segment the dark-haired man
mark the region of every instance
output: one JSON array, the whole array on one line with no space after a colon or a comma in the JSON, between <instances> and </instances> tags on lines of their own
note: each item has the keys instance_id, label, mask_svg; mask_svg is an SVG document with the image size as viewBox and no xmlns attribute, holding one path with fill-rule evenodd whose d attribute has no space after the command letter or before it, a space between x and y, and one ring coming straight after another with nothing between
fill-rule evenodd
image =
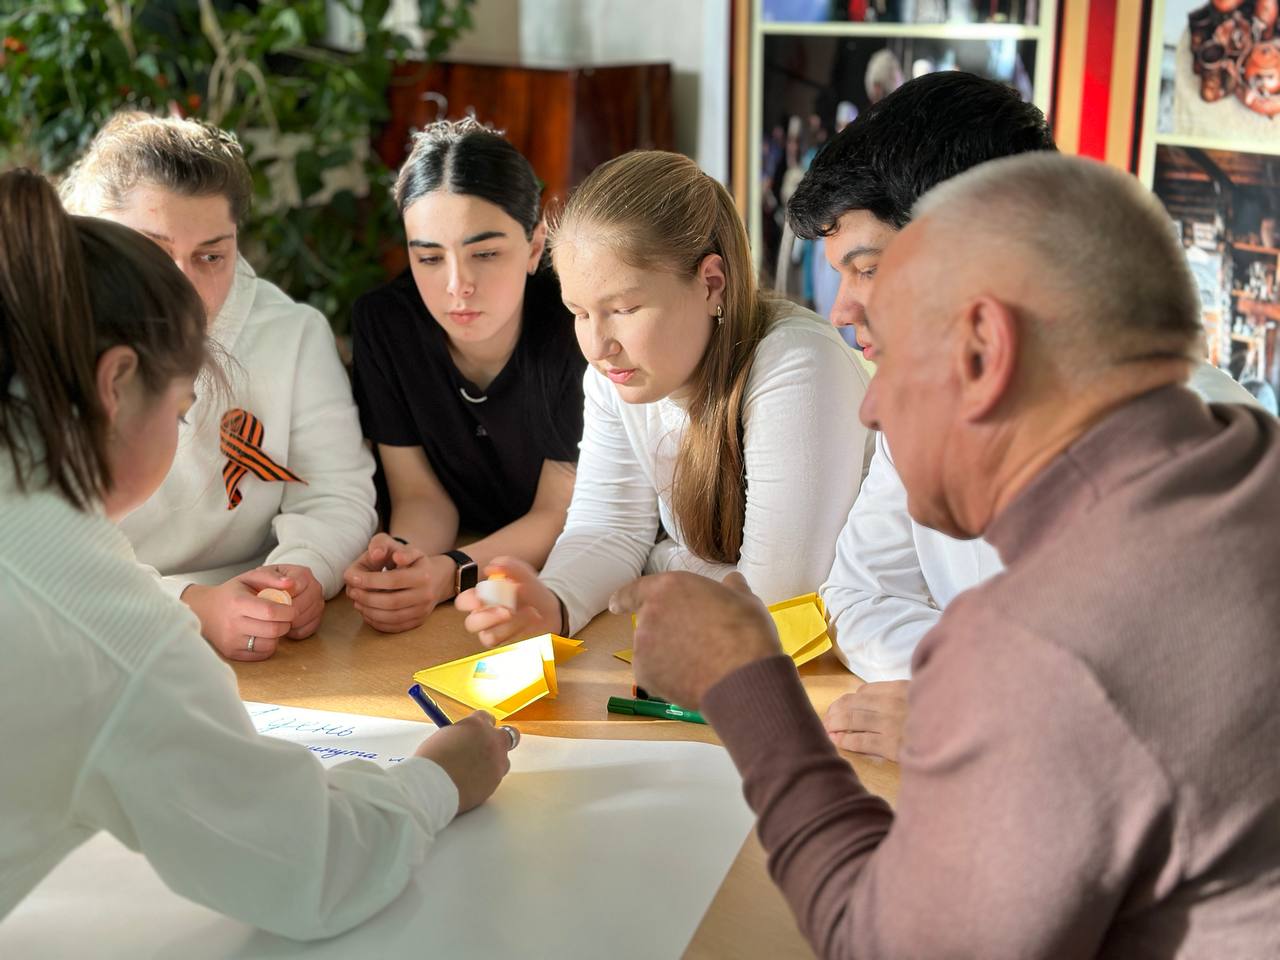
<instances>
[{"instance_id":1,"label":"dark-haired man","mask_svg":"<svg viewBox=\"0 0 1280 960\"><path fill-rule=\"evenodd\" d=\"M917 77L877 103L842 132L814 160L791 200L788 216L798 237L825 238L825 256L840 276L840 289L829 319L837 326L852 326L868 360L876 358L865 328L865 307L884 247L911 219L913 205L932 187L980 164L1006 156L1057 149L1042 112L1005 85L971 74L951 71ZM838 542L836 561L822 590L840 658L867 683L834 702L823 721L834 741L845 749L897 759L912 656L918 644L954 597L1003 569L997 552L982 539L958 540L914 522L907 511L905 492L881 433L876 436L876 449L868 474ZM1223 372L1203 362L1193 372L1188 385L1209 402L1252 402L1250 395Z\"/></svg>"}]
</instances>

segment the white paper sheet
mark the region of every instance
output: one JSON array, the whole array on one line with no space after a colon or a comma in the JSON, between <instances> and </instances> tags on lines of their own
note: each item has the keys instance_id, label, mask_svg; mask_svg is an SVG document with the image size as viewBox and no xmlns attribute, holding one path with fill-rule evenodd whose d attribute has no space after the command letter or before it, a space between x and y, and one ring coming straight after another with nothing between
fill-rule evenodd
<instances>
[{"instance_id":1,"label":"white paper sheet","mask_svg":"<svg viewBox=\"0 0 1280 960\"><path fill-rule=\"evenodd\" d=\"M488 804L457 819L443 834L404 894L363 926L332 940L306 945L255 930L170 893L143 858L102 833L75 851L0 925L0 958L209 958L240 957L407 958L668 958L682 954L741 846L753 819L741 796L740 780L723 748L686 742L557 739L526 736L512 756L512 771ZM247 703L259 731L308 745L327 766L360 754L385 766L409 754L433 729L429 724Z\"/></svg>"}]
</instances>

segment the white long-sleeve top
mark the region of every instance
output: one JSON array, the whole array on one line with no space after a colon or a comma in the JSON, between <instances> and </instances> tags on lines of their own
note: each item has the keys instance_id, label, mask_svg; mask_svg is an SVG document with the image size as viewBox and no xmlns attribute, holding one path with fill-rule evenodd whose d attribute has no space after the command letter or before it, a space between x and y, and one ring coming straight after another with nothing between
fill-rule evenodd
<instances>
[{"instance_id":1,"label":"white long-sleeve top","mask_svg":"<svg viewBox=\"0 0 1280 960\"><path fill-rule=\"evenodd\" d=\"M172 890L216 910L284 936L306 939L335 935L377 912L397 895L458 807L457 789L439 764L412 757L387 770L360 759L325 770L316 756L302 746L257 734L237 694L234 675L203 640L194 614L163 590L136 560L125 536L99 513L79 513L53 492L16 494L5 453L0 473L0 649L4 665L0 687L0 763L0 920L69 852L101 829L145 855Z\"/></svg>"},{"instance_id":2,"label":"white long-sleeve top","mask_svg":"<svg viewBox=\"0 0 1280 960\"><path fill-rule=\"evenodd\" d=\"M612 592L641 574L683 569L719 579L736 568L767 603L815 590L830 567L837 536L854 497L870 451L869 434L856 417L869 377L834 330L811 312L787 304L756 350L742 411L746 491L743 543L737 566L707 562L687 549L670 505L670 491L679 443L689 419L685 410L671 398L647 404L626 404L603 375L589 367L584 378L584 426L574 492L565 527L543 569L542 580L564 601L573 633L606 607ZM660 525L670 537L655 544Z\"/></svg>"},{"instance_id":3,"label":"white long-sleeve top","mask_svg":"<svg viewBox=\"0 0 1280 960\"><path fill-rule=\"evenodd\" d=\"M156 494L120 524L141 562L160 572L164 588L177 597L192 582L213 586L262 563L290 563L310 567L328 599L341 589L343 571L363 551L376 528L372 455L364 445L348 378L339 358L329 324L315 308L294 302L275 286L258 277L241 257L230 294L209 332L221 352L229 390L219 390L206 373L196 385L197 400L180 431L174 465ZM264 452L307 482L266 482L248 473L238 484L243 500L230 511L221 471L227 459L220 451L219 432L222 414L236 407L246 409L264 424Z\"/></svg>"},{"instance_id":4,"label":"white long-sleeve top","mask_svg":"<svg viewBox=\"0 0 1280 960\"><path fill-rule=\"evenodd\" d=\"M870 469L838 540L835 561L822 590L836 644L836 653L849 669L868 682L910 678L912 656L920 640L939 621L943 609L958 595L1004 570L996 550L982 539L958 540L915 522L907 513L906 492L882 435L877 433ZM1226 373L1207 363L1200 363L1187 384L1207 402L1257 404L1256 400Z\"/></svg>"}]
</instances>

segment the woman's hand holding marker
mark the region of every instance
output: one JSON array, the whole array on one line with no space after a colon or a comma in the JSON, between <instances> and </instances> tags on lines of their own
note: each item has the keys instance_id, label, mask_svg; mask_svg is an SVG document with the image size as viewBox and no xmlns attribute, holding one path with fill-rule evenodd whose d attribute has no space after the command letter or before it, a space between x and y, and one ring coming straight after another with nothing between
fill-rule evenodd
<instances>
[{"instance_id":1,"label":"woman's hand holding marker","mask_svg":"<svg viewBox=\"0 0 1280 960\"><path fill-rule=\"evenodd\" d=\"M415 752L417 756L434 761L442 767L457 787L459 796L458 813L463 813L483 803L495 790L510 769L509 753L518 742L518 738L508 735L507 728L496 727L494 717L485 711L478 711L457 722L439 730L422 742Z\"/></svg>"},{"instance_id":2,"label":"woman's hand holding marker","mask_svg":"<svg viewBox=\"0 0 1280 960\"><path fill-rule=\"evenodd\" d=\"M503 601L505 605L490 605L480 595L479 587L464 591L455 599L455 607L468 614L464 623L467 630L477 635L483 645L492 647L511 640L546 633L559 633L564 627L561 622L561 607L559 598L539 580L537 573L528 563L511 557L501 557L486 566L484 572L490 580L501 579L514 586L485 588L485 594ZM507 596L497 596L499 591Z\"/></svg>"}]
</instances>

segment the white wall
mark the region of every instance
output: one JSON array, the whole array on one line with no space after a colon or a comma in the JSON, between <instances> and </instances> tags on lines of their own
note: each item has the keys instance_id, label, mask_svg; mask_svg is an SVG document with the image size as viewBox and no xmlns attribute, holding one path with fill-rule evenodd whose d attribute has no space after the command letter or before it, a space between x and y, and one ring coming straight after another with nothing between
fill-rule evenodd
<instances>
[{"instance_id":1,"label":"white wall","mask_svg":"<svg viewBox=\"0 0 1280 960\"><path fill-rule=\"evenodd\" d=\"M521 36L519 28L521 0L479 0L471 8L473 28L458 39L446 55L450 58L461 60L469 59L492 60L515 62L520 59ZM395 0L399 4L408 4L411 8L416 6L415 0Z\"/></svg>"},{"instance_id":2,"label":"white wall","mask_svg":"<svg viewBox=\"0 0 1280 960\"><path fill-rule=\"evenodd\" d=\"M729 167L731 0L478 0L472 8L474 28L455 43L446 57L455 60L471 59L604 65L643 62L668 62L672 64L676 149L694 158L706 172L727 184ZM413 21L413 0L398 0L391 14L399 22Z\"/></svg>"},{"instance_id":3,"label":"white wall","mask_svg":"<svg viewBox=\"0 0 1280 960\"><path fill-rule=\"evenodd\" d=\"M730 19L729 0L522 0L520 15L521 46L525 56L538 56L544 50L554 50L557 58L600 64L658 61L672 63L676 148L695 158L708 173L727 183L729 147L729 53ZM492 0L479 0L478 7Z\"/></svg>"}]
</instances>

